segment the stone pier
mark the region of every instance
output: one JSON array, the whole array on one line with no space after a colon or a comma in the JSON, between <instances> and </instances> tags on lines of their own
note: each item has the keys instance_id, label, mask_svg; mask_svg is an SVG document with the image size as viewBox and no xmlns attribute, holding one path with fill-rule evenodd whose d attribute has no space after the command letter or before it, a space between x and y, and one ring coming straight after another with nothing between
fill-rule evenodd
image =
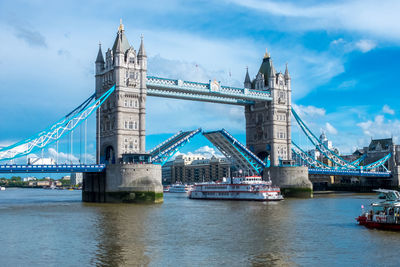
<instances>
[{"instance_id":1,"label":"stone pier","mask_svg":"<svg viewBox=\"0 0 400 267\"><path fill-rule=\"evenodd\" d=\"M283 195L286 197L299 197L308 198L313 197L313 187L308 177L308 168L303 166L299 167L290 167L292 166L284 167L273 167L264 169L264 179L268 179L268 175L272 181L273 185L279 186Z\"/></svg>"},{"instance_id":2,"label":"stone pier","mask_svg":"<svg viewBox=\"0 0 400 267\"><path fill-rule=\"evenodd\" d=\"M84 176L82 195L82 200L85 202L122 203L138 203L142 202L153 203L163 203L163 188L161 182L161 166L153 164L111 164L106 167L106 172L102 173L86 173Z\"/></svg>"}]
</instances>

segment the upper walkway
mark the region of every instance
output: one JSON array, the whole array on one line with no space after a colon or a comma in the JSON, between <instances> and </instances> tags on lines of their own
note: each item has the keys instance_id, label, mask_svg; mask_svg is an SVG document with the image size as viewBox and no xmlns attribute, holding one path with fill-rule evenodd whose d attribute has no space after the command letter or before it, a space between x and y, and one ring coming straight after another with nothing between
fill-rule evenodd
<instances>
[{"instance_id":1,"label":"upper walkway","mask_svg":"<svg viewBox=\"0 0 400 267\"><path fill-rule=\"evenodd\" d=\"M226 86L222 86L218 81L211 81L208 83L202 83L170 79L162 78L151 76L147 76L147 95L153 96L192 100L226 104L245 105L253 104L257 101L269 101L273 100L269 91L260 91L244 88L238 88Z\"/></svg>"}]
</instances>

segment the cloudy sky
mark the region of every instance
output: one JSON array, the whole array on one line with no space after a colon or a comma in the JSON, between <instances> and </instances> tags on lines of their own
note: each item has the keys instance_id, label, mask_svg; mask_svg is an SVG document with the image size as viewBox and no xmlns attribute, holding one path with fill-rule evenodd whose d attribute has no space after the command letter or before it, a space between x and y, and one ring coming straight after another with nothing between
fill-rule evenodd
<instances>
[{"instance_id":1,"label":"cloudy sky","mask_svg":"<svg viewBox=\"0 0 400 267\"><path fill-rule=\"evenodd\" d=\"M94 92L94 63L100 41L104 50L112 46L121 17L131 45L137 50L142 33L149 59L148 74L196 81L221 80L225 85L242 86L247 65L252 78L256 75L266 48L271 54L276 70L283 70L287 61L291 75L294 107L316 134L326 131L328 136L343 153L368 144L371 138L394 137L399 143L400 129L400 89L398 83L400 51L400 2L395 0L383 1L357 0L343 1L272 1L250 0L203 1L172 0L122 1L16 1L0 1L0 91L0 145L7 145L38 132L67 113ZM177 131L201 127L206 130L225 128L240 139L244 141L244 116L242 107L148 97L147 107L148 149ZM211 146L205 138L198 137L185 151L211 152L204 145ZM300 143L305 139L294 130L293 139ZM94 127L90 127L89 135L94 141ZM93 142L88 150L93 150Z\"/></svg>"}]
</instances>

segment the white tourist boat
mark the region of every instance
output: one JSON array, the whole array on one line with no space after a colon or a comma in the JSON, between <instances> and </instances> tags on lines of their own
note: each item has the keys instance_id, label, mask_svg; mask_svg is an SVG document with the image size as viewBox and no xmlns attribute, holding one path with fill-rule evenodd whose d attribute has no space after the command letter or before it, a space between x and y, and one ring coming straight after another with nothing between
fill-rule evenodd
<instances>
[{"instance_id":1,"label":"white tourist boat","mask_svg":"<svg viewBox=\"0 0 400 267\"><path fill-rule=\"evenodd\" d=\"M0 191L5 191L5 187L0 187Z\"/></svg>"},{"instance_id":2,"label":"white tourist boat","mask_svg":"<svg viewBox=\"0 0 400 267\"><path fill-rule=\"evenodd\" d=\"M281 195L280 188L272 186L270 181L263 181L260 176L246 176L248 177L227 178L223 178L223 181L218 183L212 182L195 184L189 194L189 198L194 199L203 199L226 200L246 200L269 201L276 201L283 200L283 196Z\"/></svg>"},{"instance_id":3,"label":"white tourist boat","mask_svg":"<svg viewBox=\"0 0 400 267\"><path fill-rule=\"evenodd\" d=\"M175 193L185 193L189 192L190 188L190 186L182 184L174 184L169 187L168 191L164 191L166 192Z\"/></svg>"}]
</instances>

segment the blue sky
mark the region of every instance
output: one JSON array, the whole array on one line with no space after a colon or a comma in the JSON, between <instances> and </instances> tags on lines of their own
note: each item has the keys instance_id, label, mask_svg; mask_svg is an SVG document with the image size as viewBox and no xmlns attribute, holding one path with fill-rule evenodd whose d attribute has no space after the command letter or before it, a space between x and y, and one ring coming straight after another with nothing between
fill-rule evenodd
<instances>
[{"instance_id":1,"label":"blue sky","mask_svg":"<svg viewBox=\"0 0 400 267\"><path fill-rule=\"evenodd\" d=\"M148 74L197 81L219 80L228 85L241 86L244 79L245 69L248 65L251 78L255 76L266 48L271 54L276 70L283 70L287 61L291 76L294 107L316 134L324 130L342 152L351 152L357 147L367 146L371 138L381 138L393 136L398 144L400 133L400 92L398 82L400 51L400 2L396 1L298 1L263 1L259 0L193 1L176 0L156 1L16 1L0 1L0 88L2 95L0 99L0 146L10 144L41 130L70 111L94 91L94 64L99 40L103 45L103 50L112 46L121 17L129 40L136 50L142 33L149 59ZM244 116L242 107L148 97L147 116L148 149L177 131L201 127L206 130L225 128L244 142ZM198 137L183 151L206 150L203 146L210 145L205 138ZM294 130L293 139L300 143L306 141ZM89 136L94 140L94 130L92 117ZM92 142L88 152L95 151Z\"/></svg>"}]
</instances>

